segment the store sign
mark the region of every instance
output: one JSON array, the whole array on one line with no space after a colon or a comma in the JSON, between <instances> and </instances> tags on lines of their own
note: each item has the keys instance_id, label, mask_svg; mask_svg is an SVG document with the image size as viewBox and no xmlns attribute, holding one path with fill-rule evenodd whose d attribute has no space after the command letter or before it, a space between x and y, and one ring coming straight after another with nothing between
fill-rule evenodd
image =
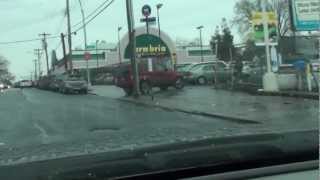
<instances>
[{"instance_id":1,"label":"store sign","mask_svg":"<svg viewBox=\"0 0 320 180\"><path fill-rule=\"evenodd\" d=\"M145 57L164 56L170 56L170 51L167 45L157 36L150 34L142 34L144 35L137 36L136 39L136 56L139 57ZM131 55L130 54L130 50L128 45L127 48L125 50L125 57L126 59L130 59Z\"/></svg>"},{"instance_id":2,"label":"store sign","mask_svg":"<svg viewBox=\"0 0 320 180\"><path fill-rule=\"evenodd\" d=\"M319 30L320 28L320 1L318 0L291 0L291 13L294 29L297 31L312 31Z\"/></svg>"},{"instance_id":3,"label":"store sign","mask_svg":"<svg viewBox=\"0 0 320 180\"><path fill-rule=\"evenodd\" d=\"M265 42L264 35L263 16L264 16L263 12L254 12L252 16L251 22L252 22L253 35L256 43L263 43ZM278 41L276 40L277 34L277 20L276 16L274 12L266 12L268 28L269 36L269 42L271 43L275 43Z\"/></svg>"}]
</instances>

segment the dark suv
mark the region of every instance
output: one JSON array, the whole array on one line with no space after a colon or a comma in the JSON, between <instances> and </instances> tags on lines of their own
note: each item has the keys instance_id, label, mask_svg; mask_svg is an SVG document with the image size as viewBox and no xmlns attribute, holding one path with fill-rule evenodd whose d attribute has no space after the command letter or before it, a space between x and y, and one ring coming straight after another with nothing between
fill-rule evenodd
<instances>
[{"instance_id":1,"label":"dark suv","mask_svg":"<svg viewBox=\"0 0 320 180\"><path fill-rule=\"evenodd\" d=\"M183 81L183 77L177 73L173 70L168 69L163 66L159 66L150 72L143 64L139 64L139 68L140 90L142 94L147 94L149 93L151 88L154 87L158 87L162 90L164 90L168 89L168 87L172 86L176 88L177 89L182 89L184 86ZM114 77L115 85L121 88L125 91L127 95L131 95L133 91L133 76L132 69L130 64L122 64L115 68L114 72L113 73Z\"/></svg>"}]
</instances>

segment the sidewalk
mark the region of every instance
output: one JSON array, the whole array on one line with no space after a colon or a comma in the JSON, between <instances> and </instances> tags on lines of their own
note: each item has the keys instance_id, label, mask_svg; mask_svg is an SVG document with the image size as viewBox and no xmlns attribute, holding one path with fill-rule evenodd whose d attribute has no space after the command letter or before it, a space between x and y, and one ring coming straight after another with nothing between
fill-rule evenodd
<instances>
[{"instance_id":1,"label":"sidewalk","mask_svg":"<svg viewBox=\"0 0 320 180\"><path fill-rule=\"evenodd\" d=\"M308 92L292 91L287 91L271 92L259 91L258 90L257 95L268 96L283 96L290 97L301 98L312 99L319 100L319 93L317 92Z\"/></svg>"},{"instance_id":2,"label":"sidewalk","mask_svg":"<svg viewBox=\"0 0 320 180\"><path fill-rule=\"evenodd\" d=\"M167 91L155 91L153 96L141 96L140 98L136 99L132 97L125 97L120 88L106 86L104 87L100 87L92 91L97 95L111 97L111 94L117 94L115 98L119 100L146 106L150 106L163 109L170 111L174 111L183 112L192 115L198 115L216 117L222 118L231 121L242 123L288 123L288 119L292 122L299 123L302 127L306 124L317 121L319 109L318 101L299 98L268 96L257 96L244 93L213 89L212 87L206 86L188 86L184 89L180 91L174 89L170 89Z\"/></svg>"}]
</instances>

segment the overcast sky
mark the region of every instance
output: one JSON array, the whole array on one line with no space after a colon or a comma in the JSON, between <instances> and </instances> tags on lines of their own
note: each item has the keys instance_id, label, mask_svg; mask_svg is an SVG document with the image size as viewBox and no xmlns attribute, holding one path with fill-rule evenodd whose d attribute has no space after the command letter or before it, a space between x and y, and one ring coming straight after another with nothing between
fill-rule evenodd
<instances>
[{"instance_id":1,"label":"overcast sky","mask_svg":"<svg viewBox=\"0 0 320 180\"><path fill-rule=\"evenodd\" d=\"M145 4L150 4L153 8L152 16L156 16L156 10L155 5L162 2L164 5L160 11L161 25L162 30L168 33L174 41L178 38L190 40L197 38L199 34L195 27L202 25L205 27L203 31L204 43L208 44L210 38L214 31L216 25L220 24L222 18L225 17L230 20L234 17L233 8L236 0L144 0L133 0L135 21L135 25L138 26L144 25L139 22L141 16L141 7ZM1 18L0 39L0 43L10 41L39 38L38 34L44 32L56 35L62 32L66 32L66 19L64 16L65 0L0 0L0 14ZM123 26L122 36L127 29L125 0L115 0L111 6L87 26L89 44L98 40L104 40L109 43L113 43L117 41L117 26ZM34 70L33 60L35 57L33 51L36 48L41 48L41 41L7 45L0 45L0 54L6 57L11 62L10 71L16 75L19 79L26 76L30 76L30 72ZM81 19L80 7L77 0L70 0L71 8L72 24L78 23ZM82 0L87 15L106 0ZM61 56L61 47L58 46L60 39L50 39L48 42L48 48L49 52L58 47L58 56ZM74 46L81 46L83 42L83 36L81 30L73 39ZM239 38L235 30L233 28L233 33L237 42ZM42 68L45 68L45 61L42 59Z\"/></svg>"}]
</instances>

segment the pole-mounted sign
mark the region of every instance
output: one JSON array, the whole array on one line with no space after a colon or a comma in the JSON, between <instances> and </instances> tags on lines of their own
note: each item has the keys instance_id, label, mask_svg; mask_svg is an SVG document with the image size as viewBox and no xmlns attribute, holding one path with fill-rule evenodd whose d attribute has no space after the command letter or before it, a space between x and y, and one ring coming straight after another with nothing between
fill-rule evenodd
<instances>
[{"instance_id":1,"label":"pole-mounted sign","mask_svg":"<svg viewBox=\"0 0 320 180\"><path fill-rule=\"evenodd\" d=\"M148 5L144 5L142 8L142 12L143 16L148 17L151 15L151 7Z\"/></svg>"},{"instance_id":2,"label":"pole-mounted sign","mask_svg":"<svg viewBox=\"0 0 320 180\"><path fill-rule=\"evenodd\" d=\"M146 18L143 18L139 21L144 22L146 23L147 33L148 35L149 33L149 27L150 23L154 23L156 20L156 18L154 17L148 17L150 16L152 11L150 6L148 5L144 5L142 8L142 15Z\"/></svg>"},{"instance_id":3,"label":"pole-mounted sign","mask_svg":"<svg viewBox=\"0 0 320 180\"><path fill-rule=\"evenodd\" d=\"M85 52L84 55L84 59L87 61L91 59L91 54L89 52Z\"/></svg>"}]
</instances>

